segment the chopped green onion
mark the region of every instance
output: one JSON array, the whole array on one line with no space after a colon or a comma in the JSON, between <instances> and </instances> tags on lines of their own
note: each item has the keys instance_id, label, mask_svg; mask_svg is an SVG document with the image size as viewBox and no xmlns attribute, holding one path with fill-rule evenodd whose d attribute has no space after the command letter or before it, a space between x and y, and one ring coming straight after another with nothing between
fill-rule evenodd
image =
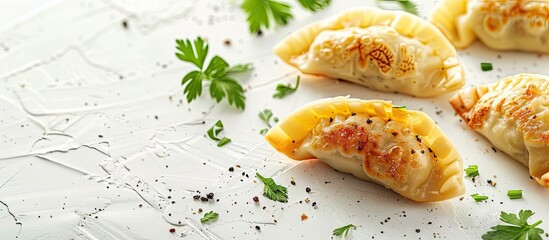
<instances>
[{"instance_id":1,"label":"chopped green onion","mask_svg":"<svg viewBox=\"0 0 549 240\"><path fill-rule=\"evenodd\" d=\"M216 136L222 131L223 131L224 127L222 122L220 121L222 120L219 120L207 131L207 135L213 140L217 141L221 140Z\"/></svg>"},{"instance_id":2,"label":"chopped green onion","mask_svg":"<svg viewBox=\"0 0 549 240\"><path fill-rule=\"evenodd\" d=\"M482 71L491 71L493 68L492 64L490 63L481 63L481 67Z\"/></svg>"},{"instance_id":3,"label":"chopped green onion","mask_svg":"<svg viewBox=\"0 0 549 240\"><path fill-rule=\"evenodd\" d=\"M224 137L222 139L218 138L218 134L225 129L221 120L218 120L207 132L208 137L213 140L218 142L217 146L220 147L225 145L230 142L231 142L231 139Z\"/></svg>"},{"instance_id":4,"label":"chopped green onion","mask_svg":"<svg viewBox=\"0 0 549 240\"><path fill-rule=\"evenodd\" d=\"M521 199L522 197L522 190L509 190L507 194L507 196L511 199Z\"/></svg>"},{"instance_id":5,"label":"chopped green onion","mask_svg":"<svg viewBox=\"0 0 549 240\"><path fill-rule=\"evenodd\" d=\"M269 130L268 128L263 128L265 129L261 129L260 132L261 135L265 135Z\"/></svg>"},{"instance_id":6,"label":"chopped green onion","mask_svg":"<svg viewBox=\"0 0 549 240\"><path fill-rule=\"evenodd\" d=\"M225 145L231 142L231 139L226 137L224 137L218 142L217 146L220 147Z\"/></svg>"},{"instance_id":7,"label":"chopped green onion","mask_svg":"<svg viewBox=\"0 0 549 240\"><path fill-rule=\"evenodd\" d=\"M464 170L465 172L467 177L472 177L479 176L478 167L478 165L470 165L465 169Z\"/></svg>"},{"instance_id":8,"label":"chopped green onion","mask_svg":"<svg viewBox=\"0 0 549 240\"><path fill-rule=\"evenodd\" d=\"M401 106L397 106L393 105L393 108L401 109L405 109L406 110L407 109L405 105Z\"/></svg>"},{"instance_id":9,"label":"chopped green onion","mask_svg":"<svg viewBox=\"0 0 549 240\"><path fill-rule=\"evenodd\" d=\"M477 202L483 201L488 199L488 197L483 195L480 195L476 193L474 194L472 194L471 197Z\"/></svg>"}]
</instances>

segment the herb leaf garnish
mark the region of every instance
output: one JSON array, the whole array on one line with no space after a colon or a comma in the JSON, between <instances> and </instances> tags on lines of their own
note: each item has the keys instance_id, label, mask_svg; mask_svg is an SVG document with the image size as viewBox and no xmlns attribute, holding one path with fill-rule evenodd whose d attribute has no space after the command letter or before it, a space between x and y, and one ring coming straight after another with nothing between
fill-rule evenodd
<instances>
[{"instance_id":1,"label":"herb leaf garnish","mask_svg":"<svg viewBox=\"0 0 549 240\"><path fill-rule=\"evenodd\" d=\"M291 84L283 85L285 84L278 84L276 87L276 92L277 93L273 94L273 98L278 98L280 99L289 94L293 93L298 89L300 81L300 77L298 74L297 79L297 81L295 87L292 87Z\"/></svg>"},{"instance_id":2,"label":"herb leaf garnish","mask_svg":"<svg viewBox=\"0 0 549 240\"><path fill-rule=\"evenodd\" d=\"M226 137L223 137L221 140L218 136L219 133L225 129L221 120L218 120L207 132L208 137L213 140L218 142L217 146L220 147L227 144L227 143L231 142L231 139Z\"/></svg>"},{"instance_id":3,"label":"herb leaf garnish","mask_svg":"<svg viewBox=\"0 0 549 240\"><path fill-rule=\"evenodd\" d=\"M260 134L263 135L271 128L272 128L272 125L270 124L271 120L271 118L273 119L274 123L277 123L279 119L276 117L273 118L273 114L271 110L269 109L265 109L262 111L260 111L258 115L261 120L268 126L268 128L262 129L260 130Z\"/></svg>"},{"instance_id":4,"label":"herb leaf garnish","mask_svg":"<svg viewBox=\"0 0 549 240\"><path fill-rule=\"evenodd\" d=\"M251 33L256 33L260 32L262 28L268 29L271 25L271 19L278 25L286 25L293 16L291 13L291 7L287 4L278 1L272 0L245 0L241 6L247 16L247 21L249 25L249 29Z\"/></svg>"},{"instance_id":5,"label":"herb leaf garnish","mask_svg":"<svg viewBox=\"0 0 549 240\"><path fill-rule=\"evenodd\" d=\"M501 211L500 220L511 225L499 225L491 227L491 230L481 236L483 240L509 239L526 240L542 240L541 234L543 234L544 230L535 227L542 223L542 220L540 220L531 225L526 221L535 214L530 210L520 210L518 215L511 213L512 214Z\"/></svg>"},{"instance_id":6,"label":"herb leaf garnish","mask_svg":"<svg viewBox=\"0 0 549 240\"><path fill-rule=\"evenodd\" d=\"M473 194L471 194L471 196L476 202L480 202L488 199L488 197L484 195L480 195L477 193Z\"/></svg>"},{"instance_id":7,"label":"herb leaf garnish","mask_svg":"<svg viewBox=\"0 0 549 240\"><path fill-rule=\"evenodd\" d=\"M182 61L191 63L196 66L199 70L194 70L186 74L182 79L182 83L185 87L184 92L189 103L202 95L203 81L210 81L209 90L211 97L215 99L218 103L226 97L229 103L240 109L245 109L245 100L244 91L240 83L229 75L235 73L248 71L252 68L252 64L242 64L231 67L224 59L217 55L213 57L204 71L204 64L208 51L208 45L204 42L202 38L198 37L194 42L188 40L176 40L176 48L180 51L175 54Z\"/></svg>"},{"instance_id":8,"label":"herb leaf garnish","mask_svg":"<svg viewBox=\"0 0 549 240\"><path fill-rule=\"evenodd\" d=\"M478 167L478 165L470 165L465 169L464 170L465 172L467 177L472 177L479 176Z\"/></svg>"},{"instance_id":9,"label":"herb leaf garnish","mask_svg":"<svg viewBox=\"0 0 549 240\"><path fill-rule=\"evenodd\" d=\"M274 201L282 202L286 202L288 201L287 188L283 186L279 185L276 184L272 178L266 178L257 172L256 171L256 176L263 182L264 186L264 196Z\"/></svg>"},{"instance_id":10,"label":"herb leaf garnish","mask_svg":"<svg viewBox=\"0 0 549 240\"><path fill-rule=\"evenodd\" d=\"M386 9L388 9L388 7L386 7L381 3L397 3L401 10L402 10L415 15L418 15L418 9L417 4L412 1L408 0L376 0L376 5L381 8Z\"/></svg>"},{"instance_id":11,"label":"herb leaf garnish","mask_svg":"<svg viewBox=\"0 0 549 240\"><path fill-rule=\"evenodd\" d=\"M204 217L203 217L200 219L201 223L212 222L216 220L217 220L218 216L218 213L211 211L207 213L205 213Z\"/></svg>"},{"instance_id":12,"label":"herb leaf garnish","mask_svg":"<svg viewBox=\"0 0 549 240\"><path fill-rule=\"evenodd\" d=\"M310 11L315 12L322 10L331 4L331 0L298 0L298 1L301 5L301 6Z\"/></svg>"},{"instance_id":13,"label":"herb leaf garnish","mask_svg":"<svg viewBox=\"0 0 549 240\"><path fill-rule=\"evenodd\" d=\"M356 226L352 224L349 224L342 227L338 228L337 228L333 230L333 235L338 236L340 236L344 234L344 237L346 237L351 228L356 228Z\"/></svg>"}]
</instances>

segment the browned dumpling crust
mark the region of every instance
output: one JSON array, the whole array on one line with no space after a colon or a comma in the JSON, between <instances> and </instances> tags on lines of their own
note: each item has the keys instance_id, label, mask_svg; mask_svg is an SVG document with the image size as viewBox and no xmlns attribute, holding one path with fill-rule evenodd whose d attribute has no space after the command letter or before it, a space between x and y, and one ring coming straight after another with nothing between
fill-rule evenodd
<instances>
[{"instance_id":1,"label":"browned dumpling crust","mask_svg":"<svg viewBox=\"0 0 549 240\"><path fill-rule=\"evenodd\" d=\"M479 132L491 141L496 147L522 163L529 168L530 174L539 184L549 188L549 77L535 74L520 74L505 78L496 83L486 86L482 85L460 91L450 99L450 103L458 114L467 124L470 128Z\"/></svg>"},{"instance_id":2,"label":"browned dumpling crust","mask_svg":"<svg viewBox=\"0 0 549 240\"><path fill-rule=\"evenodd\" d=\"M456 90L463 86L465 82L463 69L456 51L452 45L435 26L414 15L399 11L386 11L374 8L360 8L343 12L330 18L306 26L287 37L274 47L274 52L285 62L304 73L349 81L376 90L390 92L398 92L420 97L430 97Z\"/></svg>"},{"instance_id":3,"label":"browned dumpling crust","mask_svg":"<svg viewBox=\"0 0 549 240\"><path fill-rule=\"evenodd\" d=\"M518 50L536 52L549 53L549 0L443 0L434 10L431 16L430 21L440 29L457 48L463 48L468 46L478 38L482 42L488 47L499 50Z\"/></svg>"},{"instance_id":4,"label":"browned dumpling crust","mask_svg":"<svg viewBox=\"0 0 549 240\"><path fill-rule=\"evenodd\" d=\"M461 157L451 142L428 116L421 112L408 110L404 107L393 106L390 102L378 100L366 100L338 97L317 100L306 105L275 125L266 135L267 141L277 150L296 160L317 159L342 172L349 173L361 179L377 183L413 200L421 202L429 202L445 200L463 194L465 188L462 181L463 171Z\"/></svg>"}]
</instances>

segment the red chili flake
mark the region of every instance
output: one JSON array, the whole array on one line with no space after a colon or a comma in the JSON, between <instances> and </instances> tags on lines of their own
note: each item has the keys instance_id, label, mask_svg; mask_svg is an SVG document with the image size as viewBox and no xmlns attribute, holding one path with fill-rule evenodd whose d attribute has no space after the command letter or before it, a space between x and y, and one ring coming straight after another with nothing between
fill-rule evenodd
<instances>
[{"instance_id":1,"label":"red chili flake","mask_svg":"<svg viewBox=\"0 0 549 240\"><path fill-rule=\"evenodd\" d=\"M303 213L301 216L301 221L304 221L308 219L308 216Z\"/></svg>"},{"instance_id":2,"label":"red chili flake","mask_svg":"<svg viewBox=\"0 0 549 240\"><path fill-rule=\"evenodd\" d=\"M171 233L175 233L176 232L175 228L170 228L172 229L169 229L170 234Z\"/></svg>"},{"instance_id":3,"label":"red chili flake","mask_svg":"<svg viewBox=\"0 0 549 240\"><path fill-rule=\"evenodd\" d=\"M256 196L254 196L253 199L254 202L257 203L259 202L259 198Z\"/></svg>"}]
</instances>

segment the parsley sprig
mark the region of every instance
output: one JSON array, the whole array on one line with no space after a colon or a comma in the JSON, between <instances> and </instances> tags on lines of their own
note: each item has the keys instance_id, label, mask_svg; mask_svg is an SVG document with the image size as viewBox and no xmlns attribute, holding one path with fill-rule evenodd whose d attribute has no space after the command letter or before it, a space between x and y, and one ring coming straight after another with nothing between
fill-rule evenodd
<instances>
[{"instance_id":1,"label":"parsley sprig","mask_svg":"<svg viewBox=\"0 0 549 240\"><path fill-rule=\"evenodd\" d=\"M276 26L281 26L285 25L293 18L293 14L291 12L291 6L283 2L275 0L244 0L241 7L247 16L247 21L249 25L249 29L251 33L259 33L263 29L269 29L271 26L271 22L274 22ZM298 0L299 3L306 9L313 12L316 12L325 8L331 3L331 0Z\"/></svg>"},{"instance_id":2,"label":"parsley sprig","mask_svg":"<svg viewBox=\"0 0 549 240\"><path fill-rule=\"evenodd\" d=\"M289 94L293 93L298 89L300 81L300 77L298 74L297 79L297 81L295 87L292 87L291 84L283 85L285 84L278 84L276 87L276 92L277 93L273 94L273 98L278 98L280 99L284 97Z\"/></svg>"},{"instance_id":3,"label":"parsley sprig","mask_svg":"<svg viewBox=\"0 0 549 240\"><path fill-rule=\"evenodd\" d=\"M276 0L244 0L240 8L246 13L250 32L253 33L259 33L264 29L268 29L272 26L272 22L277 26L282 26L287 24L293 17L291 10L291 6L286 3ZM395 3L400 9L416 15L418 14L417 6L413 1L407 0L375 0L378 7L386 9L392 7L385 4L381 3ZM317 12L324 9L330 5L331 0L297 0L302 7L312 12Z\"/></svg>"},{"instance_id":4,"label":"parsley sprig","mask_svg":"<svg viewBox=\"0 0 549 240\"><path fill-rule=\"evenodd\" d=\"M491 227L491 230L481 236L483 240L509 239L524 240L542 240L541 234L543 234L544 230L535 227L542 223L542 219L532 224L528 224L527 220L535 214L530 210L520 210L518 215L511 213L507 213L502 211L500 216L500 220L511 225L499 225Z\"/></svg>"},{"instance_id":5,"label":"parsley sprig","mask_svg":"<svg viewBox=\"0 0 549 240\"><path fill-rule=\"evenodd\" d=\"M226 98L230 104L240 109L245 109L245 100L244 91L239 82L230 76L232 74L247 71L252 68L252 64L241 64L230 67L224 59L217 55L213 57L207 67L203 68L208 52L208 44L201 38L199 37L192 42L188 39L186 40L176 39L177 51L176 56L181 60L195 65L198 69L188 73L182 78L182 83L185 87L184 92L189 103L199 97L202 93L204 80L210 82L209 89L210 95L219 103L222 99Z\"/></svg>"},{"instance_id":6,"label":"parsley sprig","mask_svg":"<svg viewBox=\"0 0 549 240\"><path fill-rule=\"evenodd\" d=\"M279 121L278 117L274 117L273 119L273 114L271 110L269 109L265 109L262 111L260 111L258 115L259 117L268 127L260 130L260 134L263 135L272 127L271 123L270 125L271 119L272 118L275 124L276 123Z\"/></svg>"},{"instance_id":7,"label":"parsley sprig","mask_svg":"<svg viewBox=\"0 0 549 240\"><path fill-rule=\"evenodd\" d=\"M266 178L257 172L256 171L256 176L263 182L264 186L264 196L274 201L282 202L286 202L288 201L287 188L283 186L279 185L276 184L272 178Z\"/></svg>"},{"instance_id":8,"label":"parsley sprig","mask_svg":"<svg viewBox=\"0 0 549 240\"><path fill-rule=\"evenodd\" d=\"M356 230L356 226L352 224L349 224L342 227L338 228L337 228L333 230L333 235L338 236L344 235L344 237L346 237L351 228L355 228Z\"/></svg>"},{"instance_id":9,"label":"parsley sprig","mask_svg":"<svg viewBox=\"0 0 549 240\"><path fill-rule=\"evenodd\" d=\"M213 222L213 221L217 220L218 216L218 213L211 211L207 213L205 213L204 217L203 217L200 219L201 223Z\"/></svg>"}]
</instances>

